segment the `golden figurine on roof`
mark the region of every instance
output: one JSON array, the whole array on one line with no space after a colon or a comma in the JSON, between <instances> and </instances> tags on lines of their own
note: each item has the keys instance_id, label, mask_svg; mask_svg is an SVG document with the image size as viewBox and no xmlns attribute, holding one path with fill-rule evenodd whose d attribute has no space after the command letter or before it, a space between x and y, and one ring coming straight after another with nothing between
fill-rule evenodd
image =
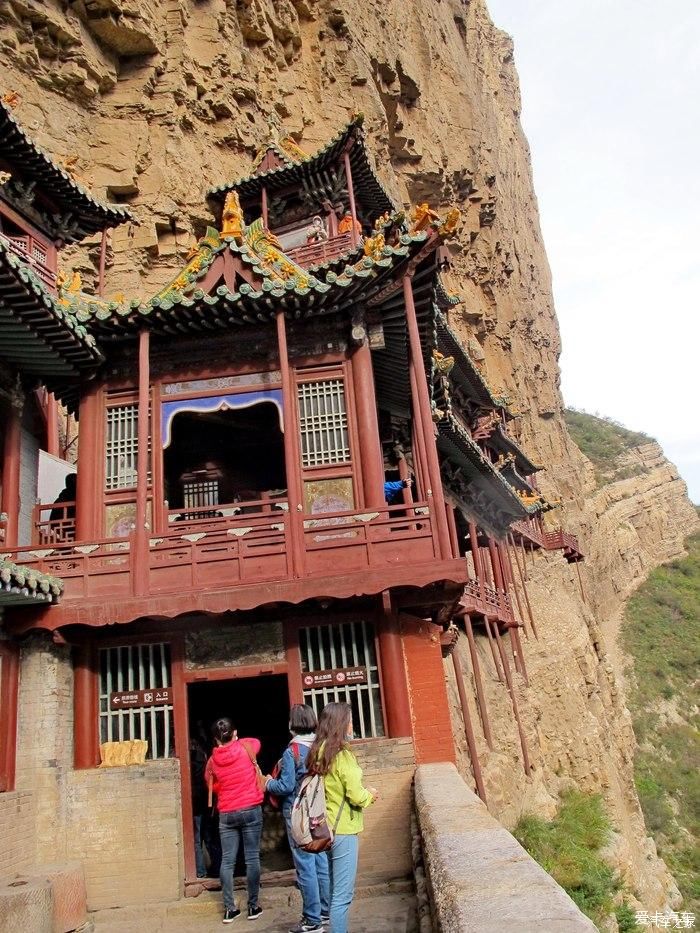
<instances>
[{"instance_id":1,"label":"golden figurine on roof","mask_svg":"<svg viewBox=\"0 0 700 933\"><path fill-rule=\"evenodd\" d=\"M231 191L226 195L222 215L222 222L221 233L222 237L231 237L239 244L243 242L244 224L243 212L240 203L239 194L235 191Z\"/></svg>"}]
</instances>

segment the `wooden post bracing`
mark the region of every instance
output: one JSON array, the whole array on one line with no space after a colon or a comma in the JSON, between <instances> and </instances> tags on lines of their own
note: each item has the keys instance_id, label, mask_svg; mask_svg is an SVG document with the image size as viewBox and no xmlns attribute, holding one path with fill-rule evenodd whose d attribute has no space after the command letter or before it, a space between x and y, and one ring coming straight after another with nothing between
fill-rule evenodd
<instances>
[{"instance_id":1,"label":"wooden post bracing","mask_svg":"<svg viewBox=\"0 0 700 933\"><path fill-rule=\"evenodd\" d=\"M46 449L49 454L56 457L60 457L59 440L58 411L58 404L54 394L48 391L46 398L46 423L47 427L46 436Z\"/></svg>"},{"instance_id":2,"label":"wooden post bracing","mask_svg":"<svg viewBox=\"0 0 700 933\"><path fill-rule=\"evenodd\" d=\"M489 749L493 750L493 741L487 707L487 704L481 676L480 665L470 616L466 615L464 621L468 642L474 678L477 700L483 733Z\"/></svg>"},{"instance_id":3,"label":"wooden post bracing","mask_svg":"<svg viewBox=\"0 0 700 933\"><path fill-rule=\"evenodd\" d=\"M513 568L510 547L507 541L500 546L507 562L509 572L508 574L512 590L514 592L520 620L523 624L523 629L527 639L528 635L525 625L525 616L521 601L520 593L513 574Z\"/></svg>"},{"instance_id":4,"label":"wooden post bracing","mask_svg":"<svg viewBox=\"0 0 700 933\"><path fill-rule=\"evenodd\" d=\"M511 533L510 539L518 568L519 576L528 612L528 615L532 631L536 639L538 640L538 634L536 628L525 581L525 575L519 561L517 551L512 534Z\"/></svg>"},{"instance_id":5,"label":"wooden post bracing","mask_svg":"<svg viewBox=\"0 0 700 933\"><path fill-rule=\"evenodd\" d=\"M518 704L511 673L506 654L502 641L497 622L495 625L495 636L499 651L503 664L506 680L507 687L511 697L512 706L520 741L523 759L523 765L526 776L528 775L531 767L530 762L526 739L520 717Z\"/></svg>"},{"instance_id":6,"label":"wooden post bracing","mask_svg":"<svg viewBox=\"0 0 700 933\"><path fill-rule=\"evenodd\" d=\"M98 512L102 504L103 496L97 485L101 473L98 458L101 452L101 440L100 422L103 416L101 387L96 383L91 383L83 394L80 402L79 425L80 436L82 440L78 465L76 488L76 541L86 541L97 537L100 520Z\"/></svg>"},{"instance_id":7,"label":"wooden post bracing","mask_svg":"<svg viewBox=\"0 0 700 933\"><path fill-rule=\"evenodd\" d=\"M454 672L458 690L467 743L474 775L477 793L483 802L487 802L482 773L477 751L475 738L469 709L464 681L464 675L456 645L451 654Z\"/></svg>"},{"instance_id":8,"label":"wooden post bracing","mask_svg":"<svg viewBox=\"0 0 700 933\"><path fill-rule=\"evenodd\" d=\"M98 278L98 296L102 298L104 294L105 282L106 251L107 249L107 231L105 228L102 232L101 241Z\"/></svg>"},{"instance_id":9,"label":"wooden post bracing","mask_svg":"<svg viewBox=\"0 0 700 933\"><path fill-rule=\"evenodd\" d=\"M502 683L506 681L502 672L497 650L491 630L489 617L484 615L484 623L492 654L498 680Z\"/></svg>"}]
</instances>

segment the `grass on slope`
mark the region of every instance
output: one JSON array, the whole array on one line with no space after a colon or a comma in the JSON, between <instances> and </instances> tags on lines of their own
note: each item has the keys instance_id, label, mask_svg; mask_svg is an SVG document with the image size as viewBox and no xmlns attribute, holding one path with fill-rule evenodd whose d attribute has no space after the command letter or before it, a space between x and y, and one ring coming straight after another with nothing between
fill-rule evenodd
<instances>
[{"instance_id":1,"label":"grass on slope","mask_svg":"<svg viewBox=\"0 0 700 933\"><path fill-rule=\"evenodd\" d=\"M622 644L634 662L634 674L628 701L639 746L635 761L635 780L648 828L655 840L660 853L675 876L684 898L683 909L698 914L700 910L700 725L698 714L698 678L700 674L700 534L687 541L688 556L655 570L628 603L622 634Z\"/></svg>"},{"instance_id":2,"label":"grass on slope","mask_svg":"<svg viewBox=\"0 0 700 933\"><path fill-rule=\"evenodd\" d=\"M564 413L567 426L572 437L579 448L592 463L595 469L598 484L628 478L636 472L641 472L641 468L619 468L617 462L619 457L636 447L649 442L651 438L644 433L631 431L611 419L593 415L569 407Z\"/></svg>"},{"instance_id":3,"label":"grass on slope","mask_svg":"<svg viewBox=\"0 0 700 933\"><path fill-rule=\"evenodd\" d=\"M611 825L603 806L602 797L573 790L563 795L555 818L549 822L532 815L523 815L512 833L529 853L560 884L579 907L585 913L598 925L614 910L612 897L621 888L612 868L599 854L611 834ZM624 905L619 910L625 911Z\"/></svg>"}]
</instances>

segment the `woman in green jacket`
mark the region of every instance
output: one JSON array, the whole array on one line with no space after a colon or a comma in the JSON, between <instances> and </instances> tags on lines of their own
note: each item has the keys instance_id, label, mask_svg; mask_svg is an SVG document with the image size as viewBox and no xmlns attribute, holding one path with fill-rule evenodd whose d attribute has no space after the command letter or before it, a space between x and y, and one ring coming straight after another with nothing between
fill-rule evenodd
<instances>
[{"instance_id":1,"label":"woman in green jacket","mask_svg":"<svg viewBox=\"0 0 700 933\"><path fill-rule=\"evenodd\" d=\"M377 798L377 789L364 787L362 783L362 771L356 758L347 743L353 736L351 706L346 703L329 703L322 709L315 740L309 752L307 763L308 773L323 774L328 821L336 834L329 855L331 889L330 912L330 933L347 933L349 909L354 896L358 857L358 834L363 830L363 810Z\"/></svg>"}]
</instances>

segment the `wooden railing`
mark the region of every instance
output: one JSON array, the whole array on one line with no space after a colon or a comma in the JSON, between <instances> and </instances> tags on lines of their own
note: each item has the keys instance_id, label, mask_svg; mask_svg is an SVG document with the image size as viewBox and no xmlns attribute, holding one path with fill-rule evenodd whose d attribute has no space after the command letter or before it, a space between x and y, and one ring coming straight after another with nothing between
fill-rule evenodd
<instances>
[{"instance_id":1,"label":"wooden railing","mask_svg":"<svg viewBox=\"0 0 700 933\"><path fill-rule=\"evenodd\" d=\"M51 544L57 544L75 541L75 502L63 502L50 504L38 504L33 508L32 527L32 544L44 546ZM60 517L54 518L50 516L55 513L59 513Z\"/></svg>"},{"instance_id":2,"label":"wooden railing","mask_svg":"<svg viewBox=\"0 0 700 933\"><path fill-rule=\"evenodd\" d=\"M290 250L286 255L297 264L305 268L309 266L328 262L344 254L352 249L352 237L350 233L345 233L324 241L308 243Z\"/></svg>"},{"instance_id":3,"label":"wooden railing","mask_svg":"<svg viewBox=\"0 0 700 933\"><path fill-rule=\"evenodd\" d=\"M431 516L427 504L387 506L378 511L355 511L291 516L284 508L287 502L267 500L230 506L232 513L189 519L191 513L211 512L211 506L187 511L187 517L180 522L173 521L164 534L152 533L137 554L137 535L86 542L58 540L59 529L67 527L58 519L39 522L40 537L36 545L12 550L12 559L65 580L63 600L156 595L187 591L220 589L241 584L284 582L298 576L341 574L432 561L436 555ZM291 521L297 521L304 548L294 569ZM136 580L143 577L143 562L147 563L145 593ZM172 509L168 515L186 514ZM219 512L229 511L228 507L218 507ZM70 502L60 506L68 510Z\"/></svg>"},{"instance_id":4,"label":"wooden railing","mask_svg":"<svg viewBox=\"0 0 700 933\"><path fill-rule=\"evenodd\" d=\"M44 283L52 290L56 290L56 272L48 267L47 262L49 251L46 243L29 235L21 236L8 236L4 234L0 234L3 240L18 257L27 264Z\"/></svg>"}]
</instances>

